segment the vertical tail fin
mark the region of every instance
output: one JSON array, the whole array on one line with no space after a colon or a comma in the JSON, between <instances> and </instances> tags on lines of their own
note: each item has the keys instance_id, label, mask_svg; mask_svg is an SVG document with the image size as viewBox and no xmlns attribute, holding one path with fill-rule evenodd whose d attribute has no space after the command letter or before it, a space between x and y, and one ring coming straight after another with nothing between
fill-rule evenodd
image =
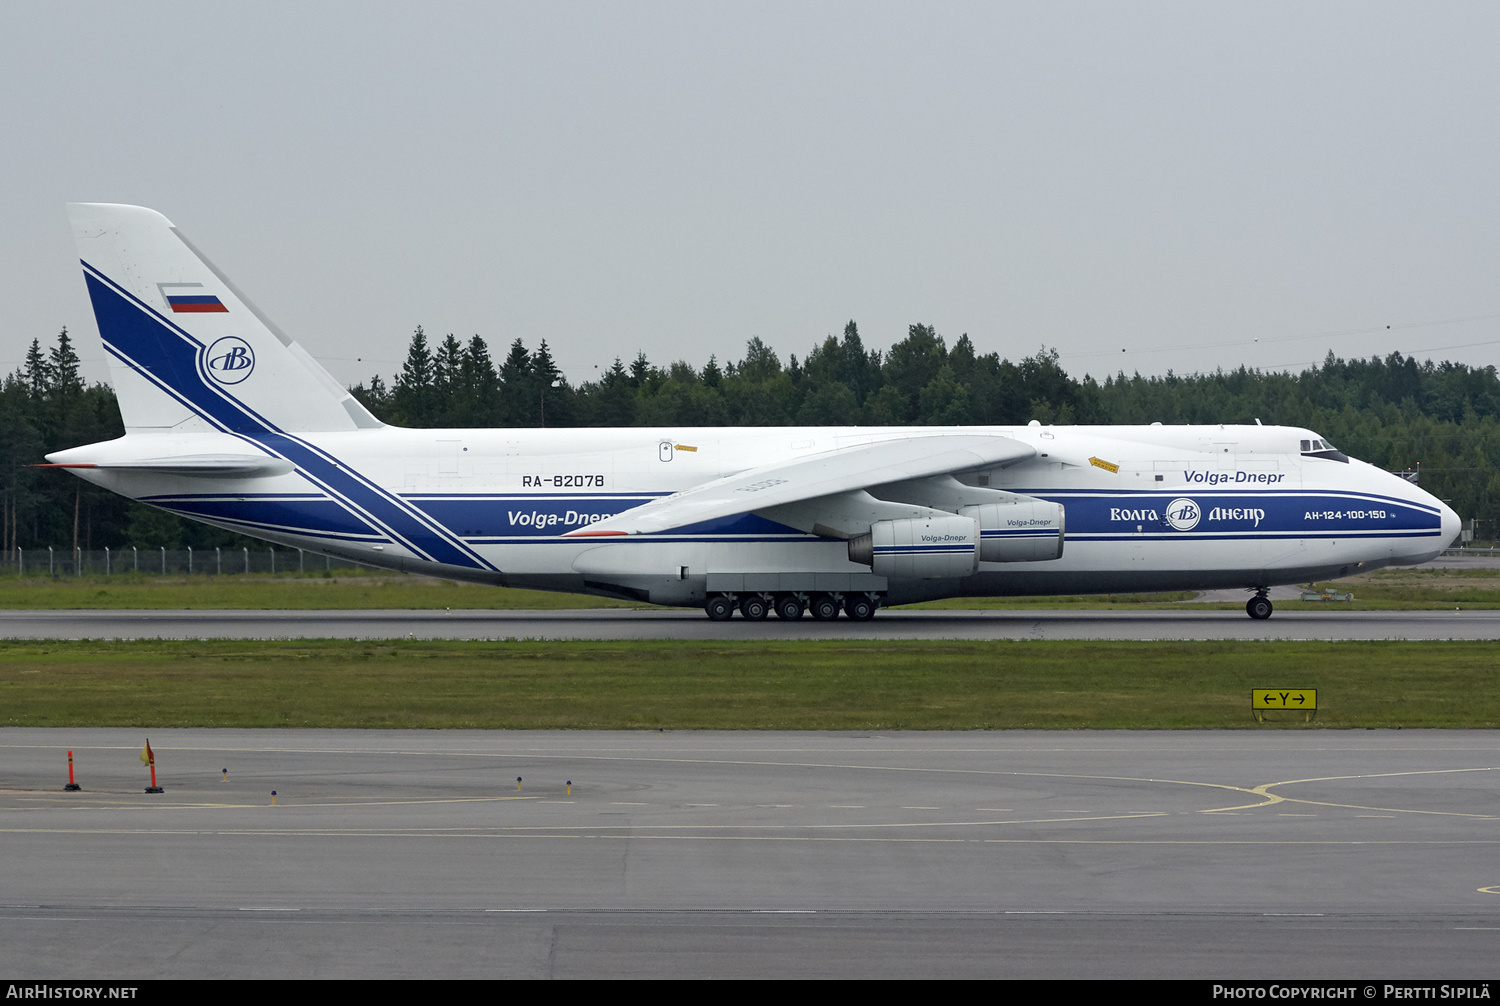
<instances>
[{"instance_id":1,"label":"vertical tail fin","mask_svg":"<svg viewBox=\"0 0 1500 1006\"><path fill-rule=\"evenodd\" d=\"M96 318L127 430L214 429L248 433L265 431L312 432L375 428L381 425L302 348L273 325L162 215L147 208L112 204L69 204L68 209Z\"/></svg>"}]
</instances>

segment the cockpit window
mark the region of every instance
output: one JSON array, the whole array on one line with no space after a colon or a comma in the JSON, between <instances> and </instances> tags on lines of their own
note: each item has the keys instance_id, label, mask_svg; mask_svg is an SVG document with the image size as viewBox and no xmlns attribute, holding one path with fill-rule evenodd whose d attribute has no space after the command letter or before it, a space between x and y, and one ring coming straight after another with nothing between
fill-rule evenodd
<instances>
[{"instance_id":1,"label":"cockpit window","mask_svg":"<svg viewBox=\"0 0 1500 1006\"><path fill-rule=\"evenodd\" d=\"M1331 444L1320 438L1310 440L1301 440L1301 452L1304 457L1311 457L1336 461L1348 464L1349 459L1346 455L1339 451Z\"/></svg>"}]
</instances>

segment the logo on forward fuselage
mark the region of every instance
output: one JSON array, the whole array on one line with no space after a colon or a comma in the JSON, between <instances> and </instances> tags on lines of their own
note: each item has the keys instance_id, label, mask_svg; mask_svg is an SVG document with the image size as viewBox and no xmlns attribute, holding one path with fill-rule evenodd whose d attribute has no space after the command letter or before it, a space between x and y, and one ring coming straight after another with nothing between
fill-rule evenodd
<instances>
[{"instance_id":1,"label":"logo on forward fuselage","mask_svg":"<svg viewBox=\"0 0 1500 1006\"><path fill-rule=\"evenodd\" d=\"M238 337L229 336L218 339L209 348L206 354L206 363L209 374L220 383L230 385L239 383L248 377L253 370L255 362L253 350L246 341Z\"/></svg>"},{"instance_id":2,"label":"logo on forward fuselage","mask_svg":"<svg viewBox=\"0 0 1500 1006\"><path fill-rule=\"evenodd\" d=\"M1190 530L1197 526L1202 516L1202 511L1195 501L1185 498L1178 498L1170 502L1166 509L1166 521L1173 528L1180 531Z\"/></svg>"}]
</instances>

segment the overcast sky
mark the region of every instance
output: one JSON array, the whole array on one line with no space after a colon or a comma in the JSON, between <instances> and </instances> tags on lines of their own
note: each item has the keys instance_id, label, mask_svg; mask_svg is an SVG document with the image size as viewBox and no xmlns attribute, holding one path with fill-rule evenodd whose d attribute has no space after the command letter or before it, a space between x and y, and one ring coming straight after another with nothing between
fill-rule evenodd
<instances>
[{"instance_id":1,"label":"overcast sky","mask_svg":"<svg viewBox=\"0 0 1500 1006\"><path fill-rule=\"evenodd\" d=\"M0 369L14 370L34 336L49 343L62 326L77 334L92 378L106 375L63 206L68 201L136 202L164 212L271 317L346 383L395 372L416 324L431 334L483 335L498 358L512 340L546 341L573 382L643 350L656 363L738 358L752 335L797 356L855 318L868 346L885 349L917 321L1013 359L1055 346L1070 373L1300 367L1323 357L1402 353L1500 365L1500 4L847 3L253 4L11 4L0 32Z\"/></svg>"}]
</instances>

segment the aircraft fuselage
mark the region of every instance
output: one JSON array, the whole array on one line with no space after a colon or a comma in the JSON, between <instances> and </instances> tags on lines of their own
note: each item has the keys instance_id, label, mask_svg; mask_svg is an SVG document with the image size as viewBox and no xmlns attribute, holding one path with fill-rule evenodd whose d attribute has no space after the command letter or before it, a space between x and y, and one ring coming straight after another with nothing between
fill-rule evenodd
<instances>
[{"instance_id":1,"label":"aircraft fuselage","mask_svg":"<svg viewBox=\"0 0 1500 1006\"><path fill-rule=\"evenodd\" d=\"M393 568L516 586L636 597L673 604L703 604L711 574L870 576L870 568L849 561L847 541L804 532L751 512L627 540L564 537L635 507L737 472L862 444L948 432L929 428L422 430L390 428L299 435L320 468L245 479L91 467L76 471L91 482L166 510L277 543ZM1067 513L1062 557L1044 562L980 563L976 573L960 578L890 580L875 587L888 603L961 595L1012 595L1254 587L1338 577L1391 564L1419 563L1437 554L1457 534L1456 515L1420 488L1367 464L1306 455L1298 447L1317 434L1297 428L1257 426L1021 427L953 429L1008 438L1035 447L1036 457L1011 465L958 473L959 483L1054 501ZM55 462L243 454L249 446L240 434L140 434L51 456ZM359 496L333 480L342 469L412 514L425 537L402 531L362 508ZM603 549L619 553L597 570L586 556Z\"/></svg>"}]
</instances>

